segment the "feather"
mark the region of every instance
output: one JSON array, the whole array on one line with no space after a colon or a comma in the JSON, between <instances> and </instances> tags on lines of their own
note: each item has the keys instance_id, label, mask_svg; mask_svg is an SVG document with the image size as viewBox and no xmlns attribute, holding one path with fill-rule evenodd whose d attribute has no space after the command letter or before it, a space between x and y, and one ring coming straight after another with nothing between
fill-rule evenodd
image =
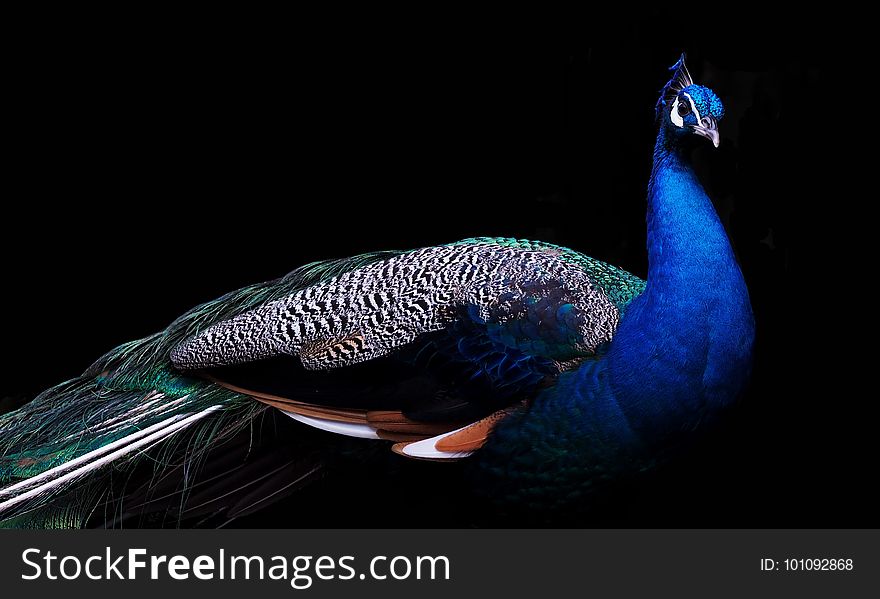
<instances>
[{"instance_id":1,"label":"feather","mask_svg":"<svg viewBox=\"0 0 880 599\"><path fill-rule=\"evenodd\" d=\"M227 440L213 445L196 470L188 460L166 466L158 474L143 458L140 468L129 477L124 490L124 502L112 499L99 505L99 513L89 521L90 526L113 527L223 527L244 515L241 510L246 505L254 505L254 509L260 509L282 500L309 483L323 477L333 460L334 437L301 425L286 417L279 410L264 411L263 416L249 429L243 429ZM107 511L107 516L100 514L102 508Z\"/></svg>"},{"instance_id":2,"label":"feather","mask_svg":"<svg viewBox=\"0 0 880 599\"><path fill-rule=\"evenodd\" d=\"M283 412L288 416L302 423L315 428L329 432L346 436L368 439L379 439L376 429L366 424L362 424L332 420L307 416L299 413L289 412Z\"/></svg>"},{"instance_id":3,"label":"feather","mask_svg":"<svg viewBox=\"0 0 880 599\"><path fill-rule=\"evenodd\" d=\"M365 423L367 419L365 410L335 408L286 398L279 396L246 389L220 381L216 381L220 386L248 396L267 405L274 407L290 415L295 414L345 423Z\"/></svg>"},{"instance_id":4,"label":"feather","mask_svg":"<svg viewBox=\"0 0 880 599\"><path fill-rule=\"evenodd\" d=\"M398 411L368 411L367 416L367 422L378 429L392 433L430 436L457 428L462 423L436 422L420 422L408 418Z\"/></svg>"},{"instance_id":5,"label":"feather","mask_svg":"<svg viewBox=\"0 0 880 599\"><path fill-rule=\"evenodd\" d=\"M287 481L281 487L268 492L265 484L254 490L238 503L229 513L230 519L239 518L254 513L267 503L277 501L281 495L285 495L289 494L318 474L321 470L321 466L316 466L292 478L281 479Z\"/></svg>"},{"instance_id":6,"label":"feather","mask_svg":"<svg viewBox=\"0 0 880 599\"><path fill-rule=\"evenodd\" d=\"M455 308L472 303L484 319L500 294L521 292L538 271L548 283L564 273L570 287L580 291L572 300L580 309L593 315L589 326L582 326L577 332L577 353L591 353L598 345L610 339L620 314L607 292L593 284L589 272L571 266L560 251L539 247L534 250L494 243L475 243L429 247L399 254L382 261L369 263L216 323L186 339L171 350L170 356L175 368L187 371L252 362L282 355L298 356L307 370L330 370L379 358L408 345L423 335L445 329L454 319Z\"/></svg>"},{"instance_id":7,"label":"feather","mask_svg":"<svg viewBox=\"0 0 880 599\"><path fill-rule=\"evenodd\" d=\"M481 448L486 442L492 431L499 422L510 414L511 409L497 411L489 416L474 423L443 436L435 442L435 449L441 452L456 453L467 452L471 453Z\"/></svg>"},{"instance_id":8,"label":"feather","mask_svg":"<svg viewBox=\"0 0 880 599\"><path fill-rule=\"evenodd\" d=\"M433 437L412 442L396 443L392 449L398 454L407 457L445 461L459 459L469 456L482 447L488 439L492 431L499 422L512 413L512 409L506 409L494 413L487 417L463 427Z\"/></svg>"},{"instance_id":9,"label":"feather","mask_svg":"<svg viewBox=\"0 0 880 599\"><path fill-rule=\"evenodd\" d=\"M405 442L412 442L421 440L427 438L427 435L401 433L385 431L380 429L376 431L380 439L396 443Z\"/></svg>"},{"instance_id":10,"label":"feather","mask_svg":"<svg viewBox=\"0 0 880 599\"><path fill-rule=\"evenodd\" d=\"M334 408L246 389L214 379L217 384L239 393L246 394L261 402L281 410L289 416L305 424L327 431L345 435L366 438L382 438L398 440L402 438L414 436L422 438L451 430L461 425L461 422L426 422L409 418L398 410L361 410ZM332 422L343 424L360 425L349 428L332 426ZM385 436L380 437L374 436L380 433Z\"/></svg>"},{"instance_id":11,"label":"feather","mask_svg":"<svg viewBox=\"0 0 880 599\"><path fill-rule=\"evenodd\" d=\"M87 475L100 468L137 450L148 447L203 418L222 407L218 405L209 407L202 411L188 416L177 415L165 422L153 426L148 434L146 430L121 439L108 446L84 455L77 459L48 471L3 490L1 498L11 494L11 497L0 502L0 514L28 500L56 492L77 479Z\"/></svg>"},{"instance_id":12,"label":"feather","mask_svg":"<svg viewBox=\"0 0 880 599\"><path fill-rule=\"evenodd\" d=\"M665 84L662 90L656 107L657 115L661 114L663 108L673 103L678 93L690 86L694 83L685 63L685 55L683 52L679 59L670 69L672 76L669 81Z\"/></svg>"},{"instance_id":13,"label":"feather","mask_svg":"<svg viewBox=\"0 0 880 599\"><path fill-rule=\"evenodd\" d=\"M437 442L450 435L463 429L458 429L449 432L419 441L408 443L397 443L391 448L394 452L404 457L427 460L442 461L453 461L470 456L473 452L468 451L456 452L447 452L438 450L436 446Z\"/></svg>"},{"instance_id":14,"label":"feather","mask_svg":"<svg viewBox=\"0 0 880 599\"><path fill-rule=\"evenodd\" d=\"M160 333L119 346L95 362L82 376L49 389L18 410L0 415L0 484L14 485L49 471L42 486L30 482L6 494L0 526L81 526L104 496L119 496L120 490L108 487L108 465L112 462L115 470L136 471L142 457L149 453L151 467L159 473L176 464L187 463L194 472L206 453L247 426L265 409L265 405L203 379L174 371L168 358L173 347L212 324L332 276L400 253L380 252L347 259L308 264L275 281L248 286L191 309ZM191 425L185 441L174 442L179 435L158 435L131 450L113 444L156 425L179 422L201 412L207 415ZM146 452L151 443L158 444L156 451Z\"/></svg>"},{"instance_id":15,"label":"feather","mask_svg":"<svg viewBox=\"0 0 880 599\"><path fill-rule=\"evenodd\" d=\"M0 489L0 498L19 492L20 490L59 476L70 470L74 470L92 463L99 458L120 448L130 447L136 441L144 437L149 437L155 433L165 430L173 424L187 416L182 414L170 417L166 420L150 426L144 429L130 434L109 444L100 447L88 453L61 464L34 476Z\"/></svg>"}]
</instances>

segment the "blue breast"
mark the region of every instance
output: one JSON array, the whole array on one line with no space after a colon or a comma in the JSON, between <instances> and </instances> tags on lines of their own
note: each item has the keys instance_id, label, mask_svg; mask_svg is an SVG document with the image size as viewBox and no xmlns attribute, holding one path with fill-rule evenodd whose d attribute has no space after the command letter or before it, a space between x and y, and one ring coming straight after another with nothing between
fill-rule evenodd
<instances>
[{"instance_id":1,"label":"blue breast","mask_svg":"<svg viewBox=\"0 0 880 599\"><path fill-rule=\"evenodd\" d=\"M631 304L615 335L609 355L610 386L634 428L647 439L659 440L684 429L692 429L725 407L737 396L748 377L754 333L754 323L746 285L720 220L692 169L676 153L662 157L661 168L655 169L649 190L648 235L649 271L646 291Z\"/></svg>"},{"instance_id":2,"label":"blue breast","mask_svg":"<svg viewBox=\"0 0 880 599\"><path fill-rule=\"evenodd\" d=\"M646 290L629 304L607 352L558 377L556 384L537 395L530 408L502 422L482 452L476 469L481 487L495 498L504 497L534 507L562 506L578 499L597 485L625 473L649 468L681 434L711 420L734 400L748 379L754 335L754 324L746 286L723 227L696 176L680 154L658 150L649 190L648 233L649 274ZM657 148L665 148L661 135Z\"/></svg>"}]
</instances>

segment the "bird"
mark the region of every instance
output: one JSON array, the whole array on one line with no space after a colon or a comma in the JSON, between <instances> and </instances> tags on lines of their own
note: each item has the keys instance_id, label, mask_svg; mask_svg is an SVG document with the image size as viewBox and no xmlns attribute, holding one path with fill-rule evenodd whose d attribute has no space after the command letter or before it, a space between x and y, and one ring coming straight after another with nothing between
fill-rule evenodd
<instances>
[{"instance_id":1,"label":"bird","mask_svg":"<svg viewBox=\"0 0 880 599\"><path fill-rule=\"evenodd\" d=\"M47 390L19 409L0 416L0 525L10 527L68 528L121 525L131 513L152 511L180 519L188 511L227 521L262 508L320 475L322 458L336 446L390 450L392 458L466 464L477 494L525 510L550 511L581 503L608 483L655 466L673 449L720 418L742 392L750 376L755 328L747 287L724 227L691 164L691 151L701 143L719 148L724 106L714 91L693 81L682 53L654 108L657 134L647 192L647 279L560 245L522 239L483 237L406 251L382 251L304 265L276 280L245 287L189 310L161 332L110 350L79 377ZM252 449L255 424L269 412L295 420L271 450L283 463L254 459L247 476L230 476Z\"/></svg>"}]
</instances>

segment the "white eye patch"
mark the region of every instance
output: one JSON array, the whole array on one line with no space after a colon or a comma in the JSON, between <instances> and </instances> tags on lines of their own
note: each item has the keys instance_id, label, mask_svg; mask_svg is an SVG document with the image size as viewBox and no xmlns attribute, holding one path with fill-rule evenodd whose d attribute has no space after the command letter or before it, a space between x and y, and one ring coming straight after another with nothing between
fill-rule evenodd
<instances>
[{"instance_id":1,"label":"white eye patch","mask_svg":"<svg viewBox=\"0 0 880 599\"><path fill-rule=\"evenodd\" d=\"M684 127L683 117L679 115L678 108L681 100L677 96L671 108L670 117L672 121L677 127ZM690 95L686 93L684 95L688 102L692 111L696 117L697 123L701 123L701 117Z\"/></svg>"},{"instance_id":2,"label":"white eye patch","mask_svg":"<svg viewBox=\"0 0 880 599\"><path fill-rule=\"evenodd\" d=\"M683 118L678 113L679 99L680 98L676 97L672 105L670 113L670 117L672 121L676 126L681 127L683 126Z\"/></svg>"}]
</instances>

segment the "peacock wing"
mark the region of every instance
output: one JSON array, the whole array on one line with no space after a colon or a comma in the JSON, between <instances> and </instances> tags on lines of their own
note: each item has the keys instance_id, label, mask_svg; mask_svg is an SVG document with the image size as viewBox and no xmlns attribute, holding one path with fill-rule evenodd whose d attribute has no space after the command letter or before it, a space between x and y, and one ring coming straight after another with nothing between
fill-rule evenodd
<instances>
[{"instance_id":1,"label":"peacock wing","mask_svg":"<svg viewBox=\"0 0 880 599\"><path fill-rule=\"evenodd\" d=\"M625 303L639 291L638 278L558 246L493 239L480 239L393 255L338 274L210 326L176 346L171 353L172 363L181 370L199 370L219 384L275 406L305 423L334 432L373 438L417 437L454 430L529 398L561 371L593 355L611 338ZM355 409L358 422L350 421Z\"/></svg>"}]
</instances>

